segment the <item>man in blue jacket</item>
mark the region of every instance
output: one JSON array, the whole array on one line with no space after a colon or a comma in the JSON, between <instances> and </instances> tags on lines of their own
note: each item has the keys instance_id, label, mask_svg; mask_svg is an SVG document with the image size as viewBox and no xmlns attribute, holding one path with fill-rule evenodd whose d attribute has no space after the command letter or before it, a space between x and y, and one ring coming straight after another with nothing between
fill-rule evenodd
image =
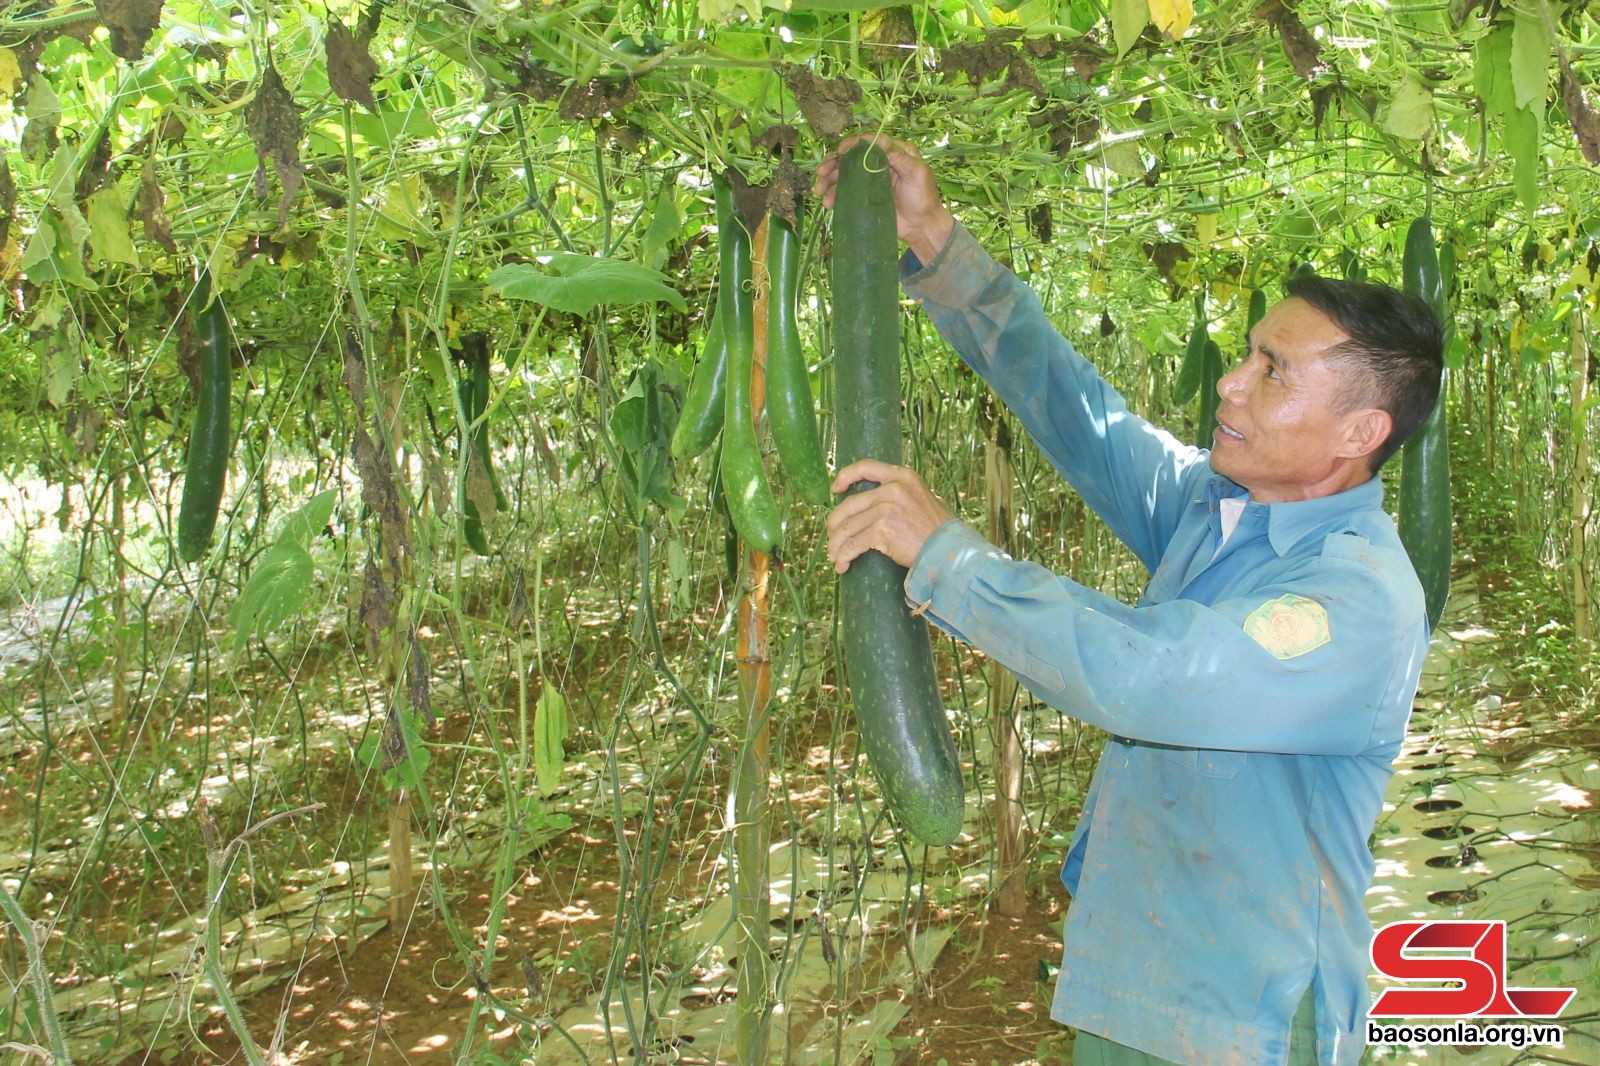
<instances>
[{"instance_id":1,"label":"man in blue jacket","mask_svg":"<svg viewBox=\"0 0 1600 1066\"><path fill-rule=\"evenodd\" d=\"M1193 449L1128 411L1122 397L1051 327L1032 291L980 248L943 205L930 170L912 146L880 139L892 170L905 290L1023 423L1044 454L1150 570L1150 582L1132 607L1034 564L1012 559L952 515L912 471L866 459L838 472L835 492L866 478L880 486L843 501L829 517L829 556L840 573L862 552L877 549L908 568L906 596L932 623L1010 667L1040 699L1109 733L1061 876L1072 896L1052 1017L1077 1029L1077 1063L1355 1063L1363 1053L1369 923L1362 902L1375 868L1367 845L1405 729L1428 641L1423 592L1383 505L1378 470L1429 414L1438 395L1443 337L1427 306L1388 287L1322 279L1298 279L1252 331L1247 355L1219 384L1218 425L1211 450ZM838 155L818 167L817 189L831 206Z\"/></svg>"}]
</instances>

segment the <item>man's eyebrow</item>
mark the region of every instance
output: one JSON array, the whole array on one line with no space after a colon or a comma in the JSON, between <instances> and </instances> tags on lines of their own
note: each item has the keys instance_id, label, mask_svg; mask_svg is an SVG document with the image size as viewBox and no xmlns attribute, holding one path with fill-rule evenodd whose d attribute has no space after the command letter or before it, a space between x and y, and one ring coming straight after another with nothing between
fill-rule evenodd
<instances>
[{"instance_id":1,"label":"man's eyebrow","mask_svg":"<svg viewBox=\"0 0 1600 1066\"><path fill-rule=\"evenodd\" d=\"M1283 372L1291 369L1291 364L1274 350L1265 347L1258 344L1257 349L1278 371Z\"/></svg>"}]
</instances>

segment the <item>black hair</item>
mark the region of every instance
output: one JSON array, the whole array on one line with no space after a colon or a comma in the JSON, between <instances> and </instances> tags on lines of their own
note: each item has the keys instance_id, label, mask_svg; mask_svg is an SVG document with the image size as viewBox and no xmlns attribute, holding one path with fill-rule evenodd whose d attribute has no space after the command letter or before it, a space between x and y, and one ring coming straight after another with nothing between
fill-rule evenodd
<instances>
[{"instance_id":1,"label":"black hair","mask_svg":"<svg viewBox=\"0 0 1600 1066\"><path fill-rule=\"evenodd\" d=\"M1338 402L1346 411L1362 406L1379 408L1389 413L1393 426L1387 438L1370 457L1374 474L1429 417L1438 399L1443 365L1444 331L1427 302L1385 285L1304 275L1292 278L1287 285L1288 296L1300 298L1330 318L1349 338L1329 354L1353 370Z\"/></svg>"}]
</instances>

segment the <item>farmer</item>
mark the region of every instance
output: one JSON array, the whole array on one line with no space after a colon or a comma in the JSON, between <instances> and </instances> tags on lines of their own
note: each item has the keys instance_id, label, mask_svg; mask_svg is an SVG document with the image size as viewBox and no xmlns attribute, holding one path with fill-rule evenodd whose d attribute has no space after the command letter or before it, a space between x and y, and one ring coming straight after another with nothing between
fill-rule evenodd
<instances>
[{"instance_id":1,"label":"farmer","mask_svg":"<svg viewBox=\"0 0 1600 1066\"><path fill-rule=\"evenodd\" d=\"M1010 558L961 521L909 470L866 459L838 471L835 492L865 478L881 485L843 501L828 518L828 554L839 572L872 548L908 567L906 598L933 623L1009 667L1041 700L1110 733L1060 876L1072 896L1051 1016L1078 1029L1076 1063L1355 1063L1363 1051L1370 924L1362 904L1374 870L1368 844L1419 680L1427 639L1423 592L1387 514L1378 470L1433 409L1439 388L1442 336L1428 306L1384 286L1301 278L1253 330L1245 358L1219 382L1218 426L1209 451L1190 448L1127 410L1124 400L1052 327L1031 290L986 254L943 205L930 169L911 145L881 139L892 173L905 290L1022 422L1043 452L1153 575L1134 607L1030 563ZM820 164L814 185L831 207L839 155Z\"/></svg>"}]
</instances>

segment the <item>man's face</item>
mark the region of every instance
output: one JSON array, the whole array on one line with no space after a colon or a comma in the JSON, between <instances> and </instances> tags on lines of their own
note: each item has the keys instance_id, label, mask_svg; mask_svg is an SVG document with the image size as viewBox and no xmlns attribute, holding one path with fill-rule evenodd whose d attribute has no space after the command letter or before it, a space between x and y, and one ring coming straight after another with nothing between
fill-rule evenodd
<instances>
[{"instance_id":1,"label":"man's face","mask_svg":"<svg viewBox=\"0 0 1600 1066\"><path fill-rule=\"evenodd\" d=\"M1219 382L1218 427L1213 436L1212 468L1249 490L1252 500L1265 503L1309 499L1341 491L1367 479L1366 458L1351 451L1351 415L1337 412L1346 370L1329 354L1349 336L1327 316L1302 299L1292 297L1272 307L1252 331L1248 356Z\"/></svg>"}]
</instances>

